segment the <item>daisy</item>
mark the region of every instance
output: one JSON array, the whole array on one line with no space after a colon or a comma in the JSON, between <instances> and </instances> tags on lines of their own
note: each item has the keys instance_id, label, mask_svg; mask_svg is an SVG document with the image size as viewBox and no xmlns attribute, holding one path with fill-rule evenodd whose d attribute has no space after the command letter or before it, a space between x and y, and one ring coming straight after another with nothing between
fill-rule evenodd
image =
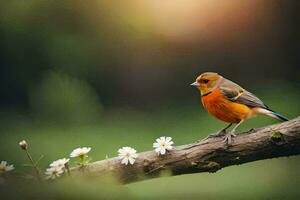
<instances>
[{"instance_id":1,"label":"daisy","mask_svg":"<svg viewBox=\"0 0 300 200\"><path fill-rule=\"evenodd\" d=\"M129 165L128 164L129 162L132 166L134 164L135 160L138 156L136 152L137 152L134 148L128 147L123 147L118 150L118 155L121 160L121 164Z\"/></svg>"},{"instance_id":2,"label":"daisy","mask_svg":"<svg viewBox=\"0 0 300 200\"><path fill-rule=\"evenodd\" d=\"M47 175L46 178L47 179L54 179L61 176L62 173L63 175L64 170L63 172L63 168L59 167L51 167L47 169L46 170L45 174Z\"/></svg>"},{"instance_id":3,"label":"daisy","mask_svg":"<svg viewBox=\"0 0 300 200\"><path fill-rule=\"evenodd\" d=\"M83 147L81 148L77 148L72 151L70 155L70 157L79 157L83 158L84 157L89 157L86 155L90 152L91 148L89 147Z\"/></svg>"},{"instance_id":4,"label":"daisy","mask_svg":"<svg viewBox=\"0 0 300 200\"><path fill-rule=\"evenodd\" d=\"M65 166L69 161L70 159L63 158L58 160L57 160L51 163L50 166L50 167L54 167L63 168L61 169L65 168Z\"/></svg>"},{"instance_id":5,"label":"daisy","mask_svg":"<svg viewBox=\"0 0 300 200\"><path fill-rule=\"evenodd\" d=\"M8 166L7 161L1 161L0 166L0 173L2 173L14 170L14 166L13 165L9 165Z\"/></svg>"},{"instance_id":6,"label":"daisy","mask_svg":"<svg viewBox=\"0 0 300 200\"><path fill-rule=\"evenodd\" d=\"M174 144L174 142L173 142L171 137L167 137L163 136L159 138L157 138L155 143L153 143L153 147L157 153L162 155L166 154L167 149L168 151L172 149L172 144Z\"/></svg>"}]
</instances>

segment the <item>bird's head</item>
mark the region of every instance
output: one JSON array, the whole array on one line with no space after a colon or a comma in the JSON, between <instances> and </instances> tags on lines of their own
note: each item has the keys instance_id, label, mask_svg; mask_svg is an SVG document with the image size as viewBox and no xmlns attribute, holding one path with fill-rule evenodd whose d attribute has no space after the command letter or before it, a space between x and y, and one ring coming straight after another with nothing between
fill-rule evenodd
<instances>
[{"instance_id":1,"label":"bird's head","mask_svg":"<svg viewBox=\"0 0 300 200\"><path fill-rule=\"evenodd\" d=\"M197 77L195 82L190 85L197 87L200 91L202 96L205 95L209 94L211 92L217 87L220 82L220 81L223 77L220 75L216 73L212 72L206 72Z\"/></svg>"}]
</instances>

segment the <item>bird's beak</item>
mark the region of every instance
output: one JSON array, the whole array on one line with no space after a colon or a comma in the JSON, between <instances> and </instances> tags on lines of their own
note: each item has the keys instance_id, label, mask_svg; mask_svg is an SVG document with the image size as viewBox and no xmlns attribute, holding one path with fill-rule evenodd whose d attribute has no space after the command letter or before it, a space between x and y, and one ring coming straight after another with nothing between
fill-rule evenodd
<instances>
[{"instance_id":1,"label":"bird's beak","mask_svg":"<svg viewBox=\"0 0 300 200\"><path fill-rule=\"evenodd\" d=\"M193 86L197 87L200 86L199 83L195 82L189 85Z\"/></svg>"}]
</instances>

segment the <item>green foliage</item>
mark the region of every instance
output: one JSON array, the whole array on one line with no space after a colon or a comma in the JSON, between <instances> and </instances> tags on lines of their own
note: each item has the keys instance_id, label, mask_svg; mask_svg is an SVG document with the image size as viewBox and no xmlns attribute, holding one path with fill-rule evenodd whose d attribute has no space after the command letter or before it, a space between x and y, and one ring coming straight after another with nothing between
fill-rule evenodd
<instances>
[{"instance_id":1,"label":"green foliage","mask_svg":"<svg viewBox=\"0 0 300 200\"><path fill-rule=\"evenodd\" d=\"M102 110L102 106L98 99L97 95L91 86L85 81L76 79L65 74L56 72L47 72L43 77L41 84L33 89L30 98L30 104L36 118L42 121L60 125L81 124L89 124L94 122L99 121L101 114Z\"/></svg>"},{"instance_id":2,"label":"green foliage","mask_svg":"<svg viewBox=\"0 0 300 200\"><path fill-rule=\"evenodd\" d=\"M5 185L0 186L0 190L2 197L6 197L8 199L42 199L46 200L59 199L63 200L68 199L127 199L129 193L117 183L113 177L107 176L101 177L101 179L92 177L79 176L81 177L65 177L60 179L60 181L46 182L40 183L29 180L17 178L13 179L7 179Z\"/></svg>"}]
</instances>

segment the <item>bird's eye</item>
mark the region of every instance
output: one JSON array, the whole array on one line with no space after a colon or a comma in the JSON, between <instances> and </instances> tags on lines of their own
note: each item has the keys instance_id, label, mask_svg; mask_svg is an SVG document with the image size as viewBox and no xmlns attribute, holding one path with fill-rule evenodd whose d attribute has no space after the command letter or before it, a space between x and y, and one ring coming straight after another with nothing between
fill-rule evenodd
<instances>
[{"instance_id":1,"label":"bird's eye","mask_svg":"<svg viewBox=\"0 0 300 200\"><path fill-rule=\"evenodd\" d=\"M204 83L208 83L210 81L206 79L203 80Z\"/></svg>"}]
</instances>

